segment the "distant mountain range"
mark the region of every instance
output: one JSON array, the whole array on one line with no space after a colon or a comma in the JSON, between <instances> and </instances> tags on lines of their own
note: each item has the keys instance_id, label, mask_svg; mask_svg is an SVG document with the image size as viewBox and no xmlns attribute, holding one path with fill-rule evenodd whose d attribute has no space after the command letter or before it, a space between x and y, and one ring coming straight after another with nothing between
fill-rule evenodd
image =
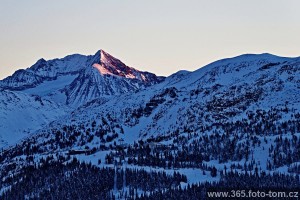
<instances>
[{"instance_id":1,"label":"distant mountain range","mask_svg":"<svg viewBox=\"0 0 300 200\"><path fill-rule=\"evenodd\" d=\"M230 169L240 173L261 174L268 172L294 175L300 172L300 58L289 58L266 54L247 54L214 62L193 72L180 71L168 77L161 77L149 72L143 72L128 66L101 49L94 56L71 55L64 58L46 61L42 58L29 68L17 71L12 75L0 81L0 137L2 146L5 150L0 160L4 168L13 164L19 169L35 162L17 161L17 158L24 156L40 159L44 155L57 157L71 155L84 162L92 162L94 166L111 167L114 160L126 162L131 167L142 168L146 166L163 171L173 170L187 176L187 181L181 185L210 181L222 181L223 173ZM3 183L2 189L10 185ZM114 195L121 195L114 189ZM195 168L202 171L196 173ZM1 178L7 177L2 174Z\"/></svg>"}]
</instances>

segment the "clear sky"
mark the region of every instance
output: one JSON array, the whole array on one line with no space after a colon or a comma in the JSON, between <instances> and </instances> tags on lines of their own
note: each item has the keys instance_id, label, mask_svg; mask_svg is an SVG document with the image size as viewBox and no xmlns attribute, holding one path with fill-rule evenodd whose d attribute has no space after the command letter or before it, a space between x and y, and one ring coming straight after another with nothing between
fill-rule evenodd
<instances>
[{"instance_id":1,"label":"clear sky","mask_svg":"<svg viewBox=\"0 0 300 200\"><path fill-rule=\"evenodd\" d=\"M77 53L89 55L94 53L101 48L132 67L153 72L159 75L169 75L181 69L195 70L215 60L247 53L261 53L266 52L283 56L295 57L300 55L300 0L183 0L51 0L47 1L35 0L0 0L0 79L12 74L17 69L30 67L40 58L50 59L63 57L70 54Z\"/></svg>"}]
</instances>

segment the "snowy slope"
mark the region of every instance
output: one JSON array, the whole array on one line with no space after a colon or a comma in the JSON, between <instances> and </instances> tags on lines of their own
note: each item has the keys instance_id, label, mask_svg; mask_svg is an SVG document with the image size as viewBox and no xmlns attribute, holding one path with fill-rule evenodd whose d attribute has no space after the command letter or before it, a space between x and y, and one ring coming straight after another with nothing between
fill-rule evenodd
<instances>
[{"instance_id":1,"label":"snowy slope","mask_svg":"<svg viewBox=\"0 0 300 200\"><path fill-rule=\"evenodd\" d=\"M27 137L29 133L42 128L50 122L67 113L62 109L55 103L41 98L38 96L33 95L29 95L25 93L13 91L4 90L0 90L0 141L0 148L6 145L10 145L15 143L19 140L26 136Z\"/></svg>"}]
</instances>

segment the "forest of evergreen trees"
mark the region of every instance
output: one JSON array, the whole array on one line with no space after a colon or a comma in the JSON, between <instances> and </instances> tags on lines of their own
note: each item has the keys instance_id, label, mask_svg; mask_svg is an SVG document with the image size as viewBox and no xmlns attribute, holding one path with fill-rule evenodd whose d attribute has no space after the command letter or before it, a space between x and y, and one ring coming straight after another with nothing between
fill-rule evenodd
<instances>
[{"instance_id":1,"label":"forest of evergreen trees","mask_svg":"<svg viewBox=\"0 0 300 200\"><path fill-rule=\"evenodd\" d=\"M1 188L8 188L0 197L0 199L48 199L110 199L114 198L114 183L117 191L122 190L122 187L127 187L125 195L132 198L138 194L138 191L149 191L166 190L173 187L178 187L181 182L187 182L187 178L179 173L175 173L171 175L164 172L158 172L154 171L148 172L142 169L126 169L124 177L124 169L115 170L114 168L99 168L88 163L82 163L75 159L62 165L62 160L57 161L50 158L47 158L42 160L39 165L31 165L23 168L17 173L13 175L1 182Z\"/></svg>"},{"instance_id":2,"label":"forest of evergreen trees","mask_svg":"<svg viewBox=\"0 0 300 200\"><path fill-rule=\"evenodd\" d=\"M273 188L298 189L300 184L299 174L297 176L275 173L271 174L254 172L240 173L231 170L221 173L221 178L219 182L207 182L195 184L189 184L185 187L181 187L181 183L187 183L186 177L178 173L175 173L171 175L164 172L152 171L148 172L142 169L126 169L125 176L123 168L116 171L112 168L99 168L90 164L84 163L80 163L76 158L64 164L60 161L54 160L49 157L40 162L40 166L28 166L23 168L4 183L0 183L2 188L8 187L0 197L0 199L12 199L16 200L21 199L117 199L121 197L127 199L198 199L205 199L207 190L224 188L247 189L255 188L258 189ZM117 179L113 178L117 175ZM123 190L124 186L127 189Z\"/></svg>"}]
</instances>

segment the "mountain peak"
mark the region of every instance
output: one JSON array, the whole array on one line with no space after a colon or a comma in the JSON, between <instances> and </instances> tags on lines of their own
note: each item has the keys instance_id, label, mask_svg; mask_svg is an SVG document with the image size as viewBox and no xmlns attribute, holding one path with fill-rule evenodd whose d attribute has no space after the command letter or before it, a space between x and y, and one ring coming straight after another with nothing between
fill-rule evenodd
<instances>
[{"instance_id":1,"label":"mountain peak","mask_svg":"<svg viewBox=\"0 0 300 200\"><path fill-rule=\"evenodd\" d=\"M46 66L47 61L43 58L40 59L32 66L31 67L32 70L36 70L44 66L45 64Z\"/></svg>"},{"instance_id":2,"label":"mountain peak","mask_svg":"<svg viewBox=\"0 0 300 200\"><path fill-rule=\"evenodd\" d=\"M124 64L123 62L101 49L95 54L92 65L92 67L96 68L102 76L106 75L110 75L128 78L134 79L139 72L139 71Z\"/></svg>"},{"instance_id":3,"label":"mountain peak","mask_svg":"<svg viewBox=\"0 0 300 200\"><path fill-rule=\"evenodd\" d=\"M100 54L100 59L101 63L109 63L118 62L122 62L108 53L101 49L99 52Z\"/></svg>"},{"instance_id":4,"label":"mountain peak","mask_svg":"<svg viewBox=\"0 0 300 200\"><path fill-rule=\"evenodd\" d=\"M97 64L109 63L122 62L105 51L101 49L99 50L95 53L95 54L92 59L92 64L98 63Z\"/></svg>"}]
</instances>

